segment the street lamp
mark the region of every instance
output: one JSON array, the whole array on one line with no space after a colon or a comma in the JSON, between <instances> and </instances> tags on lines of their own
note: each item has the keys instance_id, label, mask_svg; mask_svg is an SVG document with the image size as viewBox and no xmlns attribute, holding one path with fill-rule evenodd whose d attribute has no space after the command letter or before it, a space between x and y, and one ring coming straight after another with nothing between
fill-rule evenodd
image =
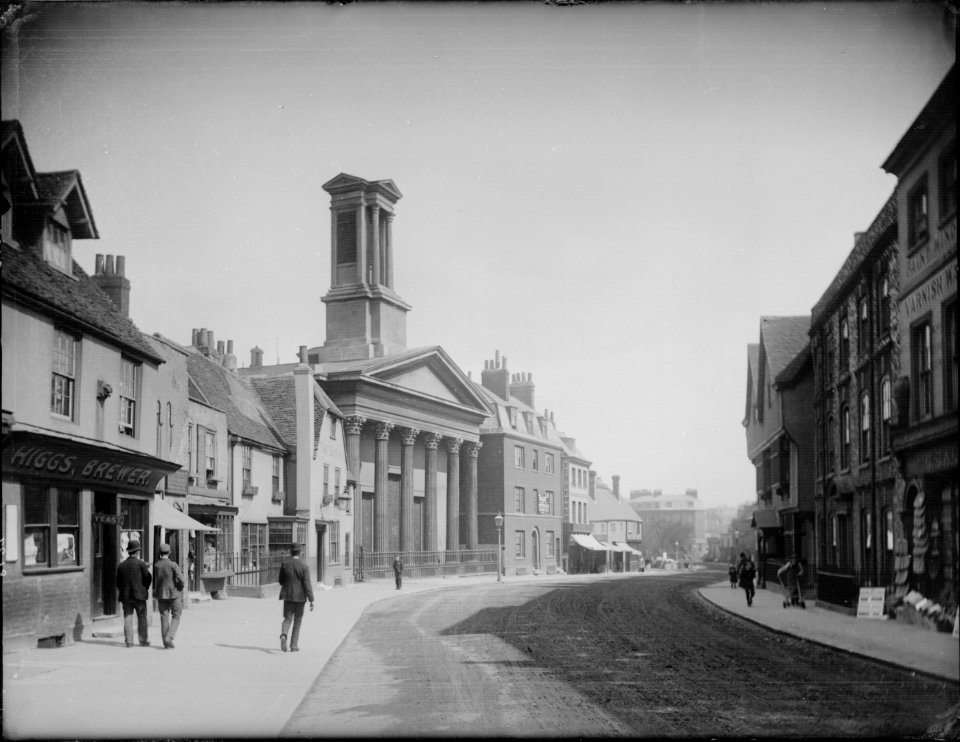
<instances>
[{"instance_id":1,"label":"street lamp","mask_svg":"<svg viewBox=\"0 0 960 742\"><path fill-rule=\"evenodd\" d=\"M498 512L494 519L498 534L497 568L497 581L501 582L501 557L502 551L501 540L502 530L504 519L501 513Z\"/></svg>"}]
</instances>

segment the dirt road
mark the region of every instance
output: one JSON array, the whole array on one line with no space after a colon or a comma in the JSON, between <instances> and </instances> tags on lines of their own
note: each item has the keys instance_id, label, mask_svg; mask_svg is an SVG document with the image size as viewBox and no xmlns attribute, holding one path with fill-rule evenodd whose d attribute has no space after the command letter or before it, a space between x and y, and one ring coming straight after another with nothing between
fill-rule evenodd
<instances>
[{"instance_id":1,"label":"dirt road","mask_svg":"<svg viewBox=\"0 0 960 742\"><path fill-rule=\"evenodd\" d=\"M666 577L565 578L554 582L495 583L424 593L372 606L328 664L284 730L284 735L733 736L899 736L922 733L936 714L956 702L957 686L919 679L908 673L779 635L727 615L700 599L694 588L716 580L716 575L691 574Z\"/></svg>"}]
</instances>

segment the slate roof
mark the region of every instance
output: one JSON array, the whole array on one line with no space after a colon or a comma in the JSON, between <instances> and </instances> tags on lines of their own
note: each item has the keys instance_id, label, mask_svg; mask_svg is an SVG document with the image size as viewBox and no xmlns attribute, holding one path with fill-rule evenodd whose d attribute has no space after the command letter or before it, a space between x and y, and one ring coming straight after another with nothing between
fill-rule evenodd
<instances>
[{"instance_id":1,"label":"slate roof","mask_svg":"<svg viewBox=\"0 0 960 742\"><path fill-rule=\"evenodd\" d=\"M885 234L891 230L895 233L897 226L897 205L896 192L889 198L866 231L858 237L852 250L824 293L811 310L811 324L815 327L819 325L838 303L842 295L847 292L847 287L850 282L859 280L862 267Z\"/></svg>"},{"instance_id":2,"label":"slate roof","mask_svg":"<svg viewBox=\"0 0 960 742\"><path fill-rule=\"evenodd\" d=\"M801 352L808 342L809 336L810 320L809 316L792 316L788 317L761 317L760 337L766 356L766 373L769 378L773 379Z\"/></svg>"},{"instance_id":3,"label":"slate roof","mask_svg":"<svg viewBox=\"0 0 960 742\"><path fill-rule=\"evenodd\" d=\"M556 429L555 425L547 418L546 423L546 438L541 434L539 420L542 415L516 397L512 396L507 400L502 399L481 384L470 380L472 385L476 391L485 401L488 407L494 411L494 415L487 415L480 426L481 434L497 433L501 432L528 437L543 443L549 443L564 449L564 443ZM525 412L534 416L533 433L527 432L525 424L520 422ZM517 408L518 424L517 428L511 427L507 406Z\"/></svg>"},{"instance_id":4,"label":"slate roof","mask_svg":"<svg viewBox=\"0 0 960 742\"><path fill-rule=\"evenodd\" d=\"M369 374L380 368L390 366L432 351L442 350L439 345L408 349L380 357L320 363L317 371L327 374L334 374L358 371L365 374Z\"/></svg>"},{"instance_id":5,"label":"slate roof","mask_svg":"<svg viewBox=\"0 0 960 742\"><path fill-rule=\"evenodd\" d=\"M261 400L249 382L229 371L214 361L191 349L187 361L189 375L209 405L225 413L229 432L259 445L282 450L286 449L285 442L273 428L273 424Z\"/></svg>"},{"instance_id":6,"label":"slate roof","mask_svg":"<svg viewBox=\"0 0 960 742\"><path fill-rule=\"evenodd\" d=\"M801 379L802 373L812 362L812 353L809 341L801 351L794 358L781 373L776 376L774 380L777 388L788 388Z\"/></svg>"},{"instance_id":7,"label":"slate roof","mask_svg":"<svg viewBox=\"0 0 960 742\"><path fill-rule=\"evenodd\" d=\"M760 345L758 344L748 344L748 384L744 422L748 424L751 419L751 403L755 404L757 399L757 386L759 374L759 351Z\"/></svg>"},{"instance_id":8,"label":"slate roof","mask_svg":"<svg viewBox=\"0 0 960 742\"><path fill-rule=\"evenodd\" d=\"M956 102L958 98L958 79L955 65L953 65L914 121L881 166L885 171L899 176L907 168L928 139L941 129L951 117L956 117ZM951 11L955 13L955 5Z\"/></svg>"},{"instance_id":9,"label":"slate roof","mask_svg":"<svg viewBox=\"0 0 960 742\"><path fill-rule=\"evenodd\" d=\"M606 521L625 521L642 522L642 518L638 514L630 505L616 498L610 490L605 487L595 487L595 497L590 506L589 514L591 522Z\"/></svg>"},{"instance_id":10,"label":"slate roof","mask_svg":"<svg viewBox=\"0 0 960 742\"><path fill-rule=\"evenodd\" d=\"M122 313L105 293L99 289L77 263L73 261L73 278L50 266L32 249L17 249L3 245L1 266L2 295L15 302L31 306L44 314L51 316L120 347L140 359L159 364L164 361L145 340L131 319Z\"/></svg>"},{"instance_id":11,"label":"slate roof","mask_svg":"<svg viewBox=\"0 0 960 742\"><path fill-rule=\"evenodd\" d=\"M563 444L564 451L569 457L581 460L588 463L592 463L582 453L577 447L575 439L564 435L562 433L558 433Z\"/></svg>"}]
</instances>

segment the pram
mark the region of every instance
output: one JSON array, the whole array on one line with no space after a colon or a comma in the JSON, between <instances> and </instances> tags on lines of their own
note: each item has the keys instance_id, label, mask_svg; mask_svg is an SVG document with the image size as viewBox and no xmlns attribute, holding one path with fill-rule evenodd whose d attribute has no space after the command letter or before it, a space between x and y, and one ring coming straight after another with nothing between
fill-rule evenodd
<instances>
[{"instance_id":1,"label":"pram","mask_svg":"<svg viewBox=\"0 0 960 742\"><path fill-rule=\"evenodd\" d=\"M778 571L777 576L783 592L783 607L799 606L800 608L805 609L805 602L803 598L800 578L802 574L793 569L789 569L789 565L785 565L786 569L782 568Z\"/></svg>"}]
</instances>

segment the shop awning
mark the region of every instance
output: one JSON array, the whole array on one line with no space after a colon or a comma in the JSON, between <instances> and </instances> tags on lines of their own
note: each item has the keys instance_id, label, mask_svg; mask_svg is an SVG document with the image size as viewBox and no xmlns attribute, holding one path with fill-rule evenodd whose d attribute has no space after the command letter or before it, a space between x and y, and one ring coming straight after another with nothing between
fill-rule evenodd
<instances>
[{"instance_id":1,"label":"shop awning","mask_svg":"<svg viewBox=\"0 0 960 742\"><path fill-rule=\"evenodd\" d=\"M172 530L217 531L217 528L205 525L173 507L163 500L154 498L151 509L153 524Z\"/></svg>"},{"instance_id":2,"label":"shop awning","mask_svg":"<svg viewBox=\"0 0 960 742\"><path fill-rule=\"evenodd\" d=\"M599 542L592 535L576 534L572 534L573 540L580 546L589 550L598 551L606 551L611 550L609 547Z\"/></svg>"},{"instance_id":3,"label":"shop awning","mask_svg":"<svg viewBox=\"0 0 960 742\"><path fill-rule=\"evenodd\" d=\"M779 529L781 526L778 512L771 510L756 510L753 514L751 525L752 528L757 528L762 530Z\"/></svg>"},{"instance_id":4,"label":"shop awning","mask_svg":"<svg viewBox=\"0 0 960 742\"><path fill-rule=\"evenodd\" d=\"M613 542L613 545L620 548L620 550L642 556L642 552L635 549L628 544L621 542Z\"/></svg>"}]
</instances>

